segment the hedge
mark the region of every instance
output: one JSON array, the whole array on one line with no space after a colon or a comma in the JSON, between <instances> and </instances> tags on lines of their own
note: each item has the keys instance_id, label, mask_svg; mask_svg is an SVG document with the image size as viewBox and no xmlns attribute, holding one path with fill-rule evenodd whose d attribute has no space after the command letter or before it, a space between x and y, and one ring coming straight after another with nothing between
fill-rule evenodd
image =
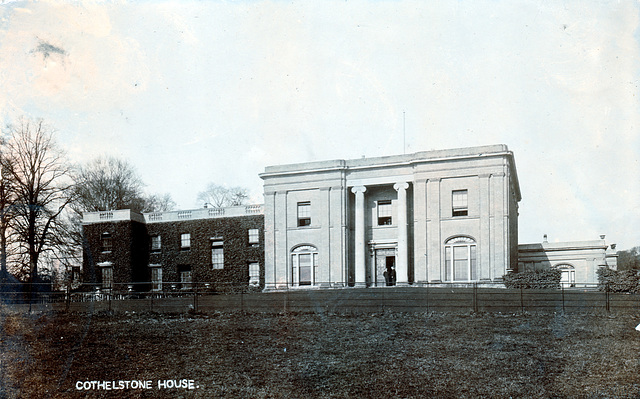
<instances>
[{"instance_id":1,"label":"hedge","mask_svg":"<svg viewBox=\"0 0 640 399\"><path fill-rule=\"evenodd\" d=\"M625 270L619 271L606 268L602 268L597 271L598 279L598 289L602 291L629 293L640 293L640 270Z\"/></svg>"},{"instance_id":2,"label":"hedge","mask_svg":"<svg viewBox=\"0 0 640 399\"><path fill-rule=\"evenodd\" d=\"M550 269L548 270L542 270L512 273L503 276L503 281L506 287L506 288L521 289L556 289L560 288L560 284L562 272L556 269Z\"/></svg>"}]
</instances>

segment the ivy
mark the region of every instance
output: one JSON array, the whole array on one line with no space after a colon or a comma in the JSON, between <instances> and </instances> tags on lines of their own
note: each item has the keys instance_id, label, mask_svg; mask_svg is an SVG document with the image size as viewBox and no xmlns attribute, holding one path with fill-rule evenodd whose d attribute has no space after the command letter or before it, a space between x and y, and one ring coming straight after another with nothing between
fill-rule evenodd
<instances>
[{"instance_id":1,"label":"ivy","mask_svg":"<svg viewBox=\"0 0 640 399\"><path fill-rule=\"evenodd\" d=\"M542 270L514 273L510 273L502 277L506 288L519 289L555 289L560 288L561 275L562 271L555 269L551 269L547 270Z\"/></svg>"}]
</instances>

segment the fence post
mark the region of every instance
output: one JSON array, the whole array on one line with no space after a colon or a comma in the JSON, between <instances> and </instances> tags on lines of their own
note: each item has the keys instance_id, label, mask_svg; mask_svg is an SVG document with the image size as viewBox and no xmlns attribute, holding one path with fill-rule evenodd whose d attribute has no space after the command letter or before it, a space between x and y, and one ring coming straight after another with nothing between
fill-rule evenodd
<instances>
[{"instance_id":1,"label":"fence post","mask_svg":"<svg viewBox=\"0 0 640 399\"><path fill-rule=\"evenodd\" d=\"M473 310L476 314L478 310L477 297L477 291L478 289L477 282L474 282L473 285Z\"/></svg>"},{"instance_id":2,"label":"fence post","mask_svg":"<svg viewBox=\"0 0 640 399\"><path fill-rule=\"evenodd\" d=\"M565 312L565 301L564 290L564 286L565 285L561 284L561 288L562 302L562 307L563 315Z\"/></svg>"},{"instance_id":3,"label":"fence post","mask_svg":"<svg viewBox=\"0 0 640 399\"><path fill-rule=\"evenodd\" d=\"M520 288L520 297L521 307L521 311L524 315L524 309L523 292L523 287L521 283Z\"/></svg>"},{"instance_id":4,"label":"fence post","mask_svg":"<svg viewBox=\"0 0 640 399\"><path fill-rule=\"evenodd\" d=\"M194 312L197 312L198 310L198 284L197 282L193 285L195 285L194 294Z\"/></svg>"},{"instance_id":5,"label":"fence post","mask_svg":"<svg viewBox=\"0 0 640 399\"><path fill-rule=\"evenodd\" d=\"M68 283L67 286L66 298L65 311L67 313L69 312L70 304L70 298L71 294L70 289L70 283Z\"/></svg>"},{"instance_id":6,"label":"fence post","mask_svg":"<svg viewBox=\"0 0 640 399\"><path fill-rule=\"evenodd\" d=\"M609 284L606 284L606 310L608 314L610 311L610 295Z\"/></svg>"},{"instance_id":7,"label":"fence post","mask_svg":"<svg viewBox=\"0 0 640 399\"><path fill-rule=\"evenodd\" d=\"M244 314L244 295L245 291L244 287L241 287L241 313Z\"/></svg>"},{"instance_id":8,"label":"fence post","mask_svg":"<svg viewBox=\"0 0 640 399\"><path fill-rule=\"evenodd\" d=\"M287 313L288 309L289 290L289 286L287 282L286 287L284 303L284 313Z\"/></svg>"},{"instance_id":9,"label":"fence post","mask_svg":"<svg viewBox=\"0 0 640 399\"><path fill-rule=\"evenodd\" d=\"M429 283L427 280L426 285L426 308L427 314L429 311Z\"/></svg>"}]
</instances>

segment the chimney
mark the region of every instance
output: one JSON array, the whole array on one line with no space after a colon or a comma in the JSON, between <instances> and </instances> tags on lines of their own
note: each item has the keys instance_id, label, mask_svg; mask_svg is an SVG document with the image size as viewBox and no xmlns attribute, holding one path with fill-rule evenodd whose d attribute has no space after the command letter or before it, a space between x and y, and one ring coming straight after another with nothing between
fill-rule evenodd
<instances>
[{"instance_id":1,"label":"chimney","mask_svg":"<svg viewBox=\"0 0 640 399\"><path fill-rule=\"evenodd\" d=\"M543 239L543 243L548 243L548 239L547 234L544 234Z\"/></svg>"}]
</instances>

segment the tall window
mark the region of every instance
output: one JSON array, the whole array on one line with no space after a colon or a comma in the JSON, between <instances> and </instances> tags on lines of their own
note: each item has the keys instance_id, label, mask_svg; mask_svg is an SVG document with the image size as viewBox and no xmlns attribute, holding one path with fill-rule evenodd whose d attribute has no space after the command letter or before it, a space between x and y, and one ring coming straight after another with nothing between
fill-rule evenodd
<instances>
[{"instance_id":1,"label":"tall window","mask_svg":"<svg viewBox=\"0 0 640 399\"><path fill-rule=\"evenodd\" d=\"M163 290L162 289L162 268L158 266L155 266L151 268L151 276L152 290L157 291Z\"/></svg>"},{"instance_id":2,"label":"tall window","mask_svg":"<svg viewBox=\"0 0 640 399\"><path fill-rule=\"evenodd\" d=\"M469 237L461 236L449 239L445 244L445 281L477 281L477 248L475 240Z\"/></svg>"},{"instance_id":3,"label":"tall window","mask_svg":"<svg viewBox=\"0 0 640 399\"><path fill-rule=\"evenodd\" d=\"M392 200L381 200L377 202L378 225L392 225Z\"/></svg>"},{"instance_id":4,"label":"tall window","mask_svg":"<svg viewBox=\"0 0 640 399\"><path fill-rule=\"evenodd\" d=\"M182 234L181 235L181 248L182 250L186 250L190 249L191 245L191 238L190 233L184 233Z\"/></svg>"},{"instance_id":5,"label":"tall window","mask_svg":"<svg viewBox=\"0 0 640 399\"><path fill-rule=\"evenodd\" d=\"M111 289L113 286L113 268L111 267L102 267L101 274L102 272L102 288L105 289Z\"/></svg>"},{"instance_id":6,"label":"tall window","mask_svg":"<svg viewBox=\"0 0 640 399\"><path fill-rule=\"evenodd\" d=\"M297 207L298 226L307 226L311 225L311 206L310 202L298 202Z\"/></svg>"},{"instance_id":7,"label":"tall window","mask_svg":"<svg viewBox=\"0 0 640 399\"><path fill-rule=\"evenodd\" d=\"M292 282L293 286L315 285L317 283L316 279L317 275L318 259L318 252L316 247L308 245L303 245L296 248L292 251L291 258Z\"/></svg>"},{"instance_id":8,"label":"tall window","mask_svg":"<svg viewBox=\"0 0 640 399\"><path fill-rule=\"evenodd\" d=\"M224 269L224 248L223 250L224 242L221 240L215 239L211 241L211 255L212 269Z\"/></svg>"},{"instance_id":9,"label":"tall window","mask_svg":"<svg viewBox=\"0 0 640 399\"><path fill-rule=\"evenodd\" d=\"M101 236L101 251L104 252L111 252L112 250L112 238L110 233L106 232L103 232Z\"/></svg>"},{"instance_id":10,"label":"tall window","mask_svg":"<svg viewBox=\"0 0 640 399\"><path fill-rule=\"evenodd\" d=\"M180 288L183 289L191 289L192 277L191 267L188 265L183 265L178 268L180 276Z\"/></svg>"},{"instance_id":11,"label":"tall window","mask_svg":"<svg viewBox=\"0 0 640 399\"><path fill-rule=\"evenodd\" d=\"M464 216L468 215L468 190L454 190L452 193L452 217Z\"/></svg>"},{"instance_id":12,"label":"tall window","mask_svg":"<svg viewBox=\"0 0 640 399\"><path fill-rule=\"evenodd\" d=\"M249 285L255 287L260 285L260 274L259 263L257 262L253 262L249 263Z\"/></svg>"},{"instance_id":13,"label":"tall window","mask_svg":"<svg viewBox=\"0 0 640 399\"><path fill-rule=\"evenodd\" d=\"M156 236L151 236L151 252L160 252L161 250L161 239L160 235L154 235Z\"/></svg>"},{"instance_id":14,"label":"tall window","mask_svg":"<svg viewBox=\"0 0 640 399\"><path fill-rule=\"evenodd\" d=\"M249 229L248 232L248 241L249 245L254 246L258 246L259 244L259 229Z\"/></svg>"}]
</instances>

